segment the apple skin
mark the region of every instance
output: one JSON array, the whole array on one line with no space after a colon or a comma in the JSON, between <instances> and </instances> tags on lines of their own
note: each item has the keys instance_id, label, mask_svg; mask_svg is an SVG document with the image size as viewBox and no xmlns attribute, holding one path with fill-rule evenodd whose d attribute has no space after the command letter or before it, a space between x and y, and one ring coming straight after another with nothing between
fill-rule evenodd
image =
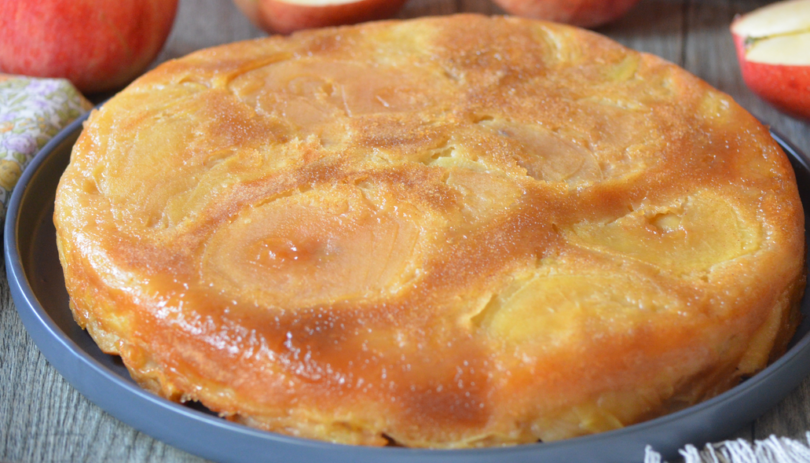
<instances>
[{"instance_id":1,"label":"apple skin","mask_svg":"<svg viewBox=\"0 0 810 463\"><path fill-rule=\"evenodd\" d=\"M559 22L581 27L593 28L615 20L627 13L639 0L493 0L508 13L523 17Z\"/></svg>"},{"instance_id":2,"label":"apple skin","mask_svg":"<svg viewBox=\"0 0 810 463\"><path fill-rule=\"evenodd\" d=\"M753 62L746 60L746 38L736 33L732 33L743 78L747 86L756 94L782 111L793 116L810 120L810 66L784 65Z\"/></svg>"},{"instance_id":3,"label":"apple skin","mask_svg":"<svg viewBox=\"0 0 810 463\"><path fill-rule=\"evenodd\" d=\"M0 70L7 73L41 77L67 77L81 92L92 93L113 90L122 87L143 72L159 53L171 29L179 0L1 0L0 5Z\"/></svg>"},{"instance_id":4,"label":"apple skin","mask_svg":"<svg viewBox=\"0 0 810 463\"><path fill-rule=\"evenodd\" d=\"M271 34L270 25L266 23L260 14L259 9L259 0L233 0L234 3L249 20L257 27Z\"/></svg>"},{"instance_id":5,"label":"apple skin","mask_svg":"<svg viewBox=\"0 0 810 463\"><path fill-rule=\"evenodd\" d=\"M298 30L341 25L388 18L394 15L407 0L359 0L334 4L318 5L307 5L297 3L293 0L234 0L235 3L255 25L269 33L288 34Z\"/></svg>"}]
</instances>

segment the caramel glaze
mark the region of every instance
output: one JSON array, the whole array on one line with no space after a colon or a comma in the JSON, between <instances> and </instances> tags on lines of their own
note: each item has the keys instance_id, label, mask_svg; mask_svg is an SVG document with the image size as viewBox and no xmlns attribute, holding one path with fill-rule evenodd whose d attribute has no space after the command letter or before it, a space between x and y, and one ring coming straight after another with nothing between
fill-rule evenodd
<instances>
[{"instance_id":1,"label":"caramel glaze","mask_svg":"<svg viewBox=\"0 0 810 463\"><path fill-rule=\"evenodd\" d=\"M477 447L554 440L617 428L688 406L725 390L782 353L798 322L797 307L804 285L803 214L790 164L763 126L726 96L682 70L655 57L631 51L596 34L555 24L470 15L320 30L211 48L165 64L144 76L91 115L58 190L55 217L59 247L75 316L106 352L120 354L136 381L171 400L197 400L228 418L273 431L346 443L432 447Z\"/></svg>"}]
</instances>

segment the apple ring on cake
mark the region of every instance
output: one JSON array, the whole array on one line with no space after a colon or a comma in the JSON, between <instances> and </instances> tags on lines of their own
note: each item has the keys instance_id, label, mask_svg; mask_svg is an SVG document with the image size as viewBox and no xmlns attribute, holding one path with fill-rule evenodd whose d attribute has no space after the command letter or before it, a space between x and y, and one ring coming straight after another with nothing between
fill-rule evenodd
<instances>
[{"instance_id":1,"label":"apple ring on cake","mask_svg":"<svg viewBox=\"0 0 810 463\"><path fill-rule=\"evenodd\" d=\"M230 420L284 434L351 444L449 448L494 446L555 440L619 428L684 408L729 389L783 353L799 321L798 303L804 288L804 218L792 168L766 128L724 94L672 64L577 28L522 19L466 15L318 30L227 45L198 52L152 70L94 112L86 124L57 192L55 218L58 243L74 316L105 352L119 355L139 385L173 401L197 401Z\"/></svg>"}]
</instances>

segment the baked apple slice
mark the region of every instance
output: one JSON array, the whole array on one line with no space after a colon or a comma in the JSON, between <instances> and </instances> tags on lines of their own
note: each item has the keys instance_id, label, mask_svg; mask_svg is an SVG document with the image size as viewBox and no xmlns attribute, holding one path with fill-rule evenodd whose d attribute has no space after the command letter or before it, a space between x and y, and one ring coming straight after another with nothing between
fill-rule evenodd
<instances>
[{"instance_id":1,"label":"baked apple slice","mask_svg":"<svg viewBox=\"0 0 810 463\"><path fill-rule=\"evenodd\" d=\"M731 26L743 78L752 91L781 110L795 116L810 119L810 0L790 0L769 5L735 19Z\"/></svg>"}]
</instances>

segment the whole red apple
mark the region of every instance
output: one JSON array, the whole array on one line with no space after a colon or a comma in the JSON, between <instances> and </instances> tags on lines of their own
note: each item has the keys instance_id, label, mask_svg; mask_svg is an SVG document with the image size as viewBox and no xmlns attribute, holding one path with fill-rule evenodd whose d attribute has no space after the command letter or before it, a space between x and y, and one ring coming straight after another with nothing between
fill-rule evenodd
<instances>
[{"instance_id":1,"label":"whole red apple","mask_svg":"<svg viewBox=\"0 0 810 463\"><path fill-rule=\"evenodd\" d=\"M367 21L387 18L393 16L402 6L406 0L233 0L236 4L251 21L258 27L270 33L276 33L287 34L298 30L357 23Z\"/></svg>"},{"instance_id":2,"label":"whole red apple","mask_svg":"<svg viewBox=\"0 0 810 463\"><path fill-rule=\"evenodd\" d=\"M595 27L615 20L622 16L640 0L493 0L508 13L523 17L559 22L582 27Z\"/></svg>"},{"instance_id":3,"label":"whole red apple","mask_svg":"<svg viewBox=\"0 0 810 463\"><path fill-rule=\"evenodd\" d=\"M158 54L169 34L177 8L178 0L1 0L0 5L0 70L8 73L44 77L63 77L69 79L81 91L91 93L120 88L142 73Z\"/></svg>"},{"instance_id":4,"label":"whole red apple","mask_svg":"<svg viewBox=\"0 0 810 463\"><path fill-rule=\"evenodd\" d=\"M810 0L792 0L772 4L735 19L731 27L743 78L752 91L781 110L792 115L810 119Z\"/></svg>"}]
</instances>

